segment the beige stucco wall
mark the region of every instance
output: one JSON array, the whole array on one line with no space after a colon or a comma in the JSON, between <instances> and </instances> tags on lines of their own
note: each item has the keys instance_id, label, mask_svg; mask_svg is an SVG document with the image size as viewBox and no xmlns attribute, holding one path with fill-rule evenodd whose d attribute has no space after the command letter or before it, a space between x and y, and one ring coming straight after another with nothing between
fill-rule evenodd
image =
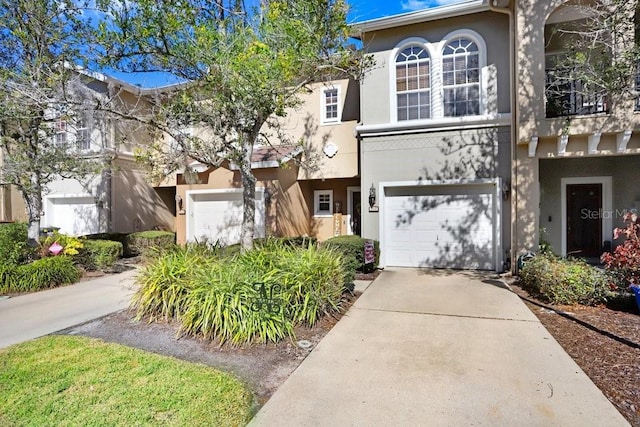
<instances>
[{"instance_id":1,"label":"beige stucco wall","mask_svg":"<svg viewBox=\"0 0 640 427\"><path fill-rule=\"evenodd\" d=\"M518 110L518 146L514 151L515 157L513 177L514 189L513 220L513 247L516 255L525 251L537 251L540 226L547 229L555 249L559 248L561 237L561 220L558 189L551 176L542 176L551 173L550 167L558 168L553 174L593 176L605 174L617 176L620 172L606 169L619 164L634 165L640 152L640 136L636 133L640 123L640 114L634 111L634 99L616 99L608 113L580 116L553 118L545 118L545 49L554 49L545 45L545 24L552 13L568 3L561 0L542 1L532 0L518 0L516 4L516 83ZM622 140L625 130L633 131L626 148L620 153L617 148L617 140ZM596 153L590 153L588 147L589 137L597 133L601 134ZM539 159L569 159L573 158L584 160L559 160L550 162L543 172L539 170ZM624 200L626 192L614 185L613 194L614 200ZM568 142L564 153L559 152L559 139L560 135L568 135ZM620 160L613 163L607 156L634 156L629 160ZM533 141L538 141L533 157L529 156L529 144ZM580 164L593 166L593 170L582 168ZM539 193L542 182L544 191ZM553 222L547 221L550 215Z\"/></svg>"},{"instance_id":2,"label":"beige stucco wall","mask_svg":"<svg viewBox=\"0 0 640 427\"><path fill-rule=\"evenodd\" d=\"M483 38L486 45L486 64L494 68L496 75L496 99L490 100L489 104L494 104L497 113L506 113L510 111L509 66L509 21L505 15L491 12L475 14L405 26L365 34L363 42L366 51L372 54L376 63L375 67L367 73L362 85L362 120L365 125L389 123L391 114L389 101L392 95L390 67L393 68L392 50L401 42L412 37L420 37L431 43L439 43L451 32L459 30L473 30ZM486 68L482 73L490 73ZM433 80L439 77L433 76Z\"/></svg>"},{"instance_id":3,"label":"beige stucco wall","mask_svg":"<svg viewBox=\"0 0 640 427\"><path fill-rule=\"evenodd\" d=\"M307 201L299 183L296 179L297 168L268 168L270 169L253 170L257 180L256 186L267 189L271 195L270 203L265 206L265 227L267 236L291 236L314 235L309 222L310 214ZM183 207L186 211L186 192L192 190L241 188L241 180L239 172L220 167L209 172L200 173L200 184L190 184L182 183L177 186L176 193L183 199ZM182 244L186 243L186 212L176 216L175 223L178 243Z\"/></svg>"},{"instance_id":4,"label":"beige stucco wall","mask_svg":"<svg viewBox=\"0 0 640 427\"><path fill-rule=\"evenodd\" d=\"M298 168L292 166L278 168L257 169L253 171L257 180L256 186L265 188L270 195L270 203L265 206L265 227L267 236L311 236L323 240L333 236L333 218L319 218L313 216L313 191L321 189L334 189L334 202L341 202L342 209L345 214L347 209L346 190L347 186L359 186L359 179L308 180L298 180ZM241 179L238 171L233 171L222 167L211 171L199 174L201 183L197 184L180 183L175 190L184 202L183 206L186 210L186 192L192 190L241 188ZM178 243L183 244L186 240L186 213L176 215L175 224ZM346 223L343 229L343 235L347 233Z\"/></svg>"},{"instance_id":5,"label":"beige stucco wall","mask_svg":"<svg viewBox=\"0 0 640 427\"><path fill-rule=\"evenodd\" d=\"M559 7L567 2L560 0L541 1L535 0L518 0L516 11L517 93L519 108L519 141L525 143L535 136L542 137L559 135L563 133L571 135L584 135L596 132L612 133L627 129L636 129L640 123L640 114L633 112L633 99L619 100L613 106L610 114L605 114L573 117L569 122L564 118L545 118L545 47L544 30L548 17Z\"/></svg>"},{"instance_id":6,"label":"beige stucco wall","mask_svg":"<svg viewBox=\"0 0 640 427\"><path fill-rule=\"evenodd\" d=\"M300 105L287 111L286 117L279 119L281 129L289 140L284 142L301 144L304 149L302 157L303 165L299 170L298 179L322 179L354 177L358 174L357 143L354 131L359 119L359 84L351 79L338 79L333 81L322 83L315 83L310 86L310 91L300 94ZM334 123L322 123L323 92L324 88L337 88L339 96L339 121ZM262 132L270 137L269 141L273 144L281 142L273 129L269 129L265 126ZM323 151L324 147L330 143L334 144L337 148L337 153L330 158Z\"/></svg>"},{"instance_id":7,"label":"beige stucco wall","mask_svg":"<svg viewBox=\"0 0 640 427\"><path fill-rule=\"evenodd\" d=\"M111 229L115 232L131 232L144 230L161 229L174 230L175 224L175 194L172 188L156 188L148 181L144 171L133 162L120 159L114 163L111 172Z\"/></svg>"},{"instance_id":8,"label":"beige stucco wall","mask_svg":"<svg viewBox=\"0 0 640 427\"><path fill-rule=\"evenodd\" d=\"M4 190L2 195L3 199L3 213L4 215L2 221L26 221L28 218L26 211L26 206L21 194L14 185L3 186Z\"/></svg>"}]
</instances>

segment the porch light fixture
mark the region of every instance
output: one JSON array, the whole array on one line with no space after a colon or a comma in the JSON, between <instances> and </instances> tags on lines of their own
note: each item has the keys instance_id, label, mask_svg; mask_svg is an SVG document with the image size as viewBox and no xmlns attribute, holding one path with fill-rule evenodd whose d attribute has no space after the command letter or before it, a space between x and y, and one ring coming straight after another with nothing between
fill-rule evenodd
<instances>
[{"instance_id":1,"label":"porch light fixture","mask_svg":"<svg viewBox=\"0 0 640 427\"><path fill-rule=\"evenodd\" d=\"M506 182L503 182L502 185L502 197L504 201L505 201L509 200L511 191L511 187L510 183Z\"/></svg>"},{"instance_id":2,"label":"porch light fixture","mask_svg":"<svg viewBox=\"0 0 640 427\"><path fill-rule=\"evenodd\" d=\"M177 194L175 195L176 207L179 215L180 214L184 214L185 212L183 208L183 200L181 196Z\"/></svg>"},{"instance_id":3,"label":"porch light fixture","mask_svg":"<svg viewBox=\"0 0 640 427\"><path fill-rule=\"evenodd\" d=\"M368 199L370 208L372 208L375 206L376 200L376 191L374 186L373 183L372 184L369 190L369 197Z\"/></svg>"}]
</instances>

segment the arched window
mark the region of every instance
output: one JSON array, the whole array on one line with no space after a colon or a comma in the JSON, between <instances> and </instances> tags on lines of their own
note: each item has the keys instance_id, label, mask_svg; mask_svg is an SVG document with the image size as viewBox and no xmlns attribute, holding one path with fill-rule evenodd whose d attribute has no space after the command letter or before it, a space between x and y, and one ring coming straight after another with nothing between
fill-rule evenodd
<instances>
[{"instance_id":1,"label":"arched window","mask_svg":"<svg viewBox=\"0 0 640 427\"><path fill-rule=\"evenodd\" d=\"M416 45L403 49L397 56L395 61L396 65L395 72L396 80L397 112L397 121L424 119L430 118L431 103L430 82L430 60L429 55L425 47Z\"/></svg>"},{"instance_id":2,"label":"arched window","mask_svg":"<svg viewBox=\"0 0 640 427\"><path fill-rule=\"evenodd\" d=\"M459 116L476 115L480 114L480 85L479 81L480 71L479 50L477 44L469 38L459 37L449 42L443 50L442 58L443 70L443 90L444 116Z\"/></svg>"}]
</instances>

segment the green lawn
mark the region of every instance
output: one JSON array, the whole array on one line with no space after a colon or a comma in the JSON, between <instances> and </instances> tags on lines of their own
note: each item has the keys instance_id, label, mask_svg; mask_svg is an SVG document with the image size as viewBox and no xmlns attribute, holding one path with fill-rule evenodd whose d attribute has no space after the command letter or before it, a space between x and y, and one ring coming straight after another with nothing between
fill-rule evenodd
<instances>
[{"instance_id":1,"label":"green lawn","mask_svg":"<svg viewBox=\"0 0 640 427\"><path fill-rule=\"evenodd\" d=\"M123 346L82 337L60 336L49 336L0 350L0 426L137 426L141 425L184 426L243 426L250 420L252 396L239 380L228 374L203 366L149 353Z\"/></svg>"}]
</instances>

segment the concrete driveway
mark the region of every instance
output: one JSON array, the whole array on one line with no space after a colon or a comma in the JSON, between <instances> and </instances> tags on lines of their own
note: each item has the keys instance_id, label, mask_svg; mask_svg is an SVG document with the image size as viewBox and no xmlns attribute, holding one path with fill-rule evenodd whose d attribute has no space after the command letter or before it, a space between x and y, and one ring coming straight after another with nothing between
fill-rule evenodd
<instances>
[{"instance_id":1,"label":"concrete driveway","mask_svg":"<svg viewBox=\"0 0 640 427\"><path fill-rule=\"evenodd\" d=\"M134 286L136 270L131 270L119 274L107 276L76 284L6 299L0 300L0 348L45 335L127 308L134 290Z\"/></svg>"},{"instance_id":2,"label":"concrete driveway","mask_svg":"<svg viewBox=\"0 0 640 427\"><path fill-rule=\"evenodd\" d=\"M249 425L256 426L488 426L622 426L628 423L551 336L521 301L490 274L410 269L387 269L373 283L346 314L264 406Z\"/></svg>"}]
</instances>

